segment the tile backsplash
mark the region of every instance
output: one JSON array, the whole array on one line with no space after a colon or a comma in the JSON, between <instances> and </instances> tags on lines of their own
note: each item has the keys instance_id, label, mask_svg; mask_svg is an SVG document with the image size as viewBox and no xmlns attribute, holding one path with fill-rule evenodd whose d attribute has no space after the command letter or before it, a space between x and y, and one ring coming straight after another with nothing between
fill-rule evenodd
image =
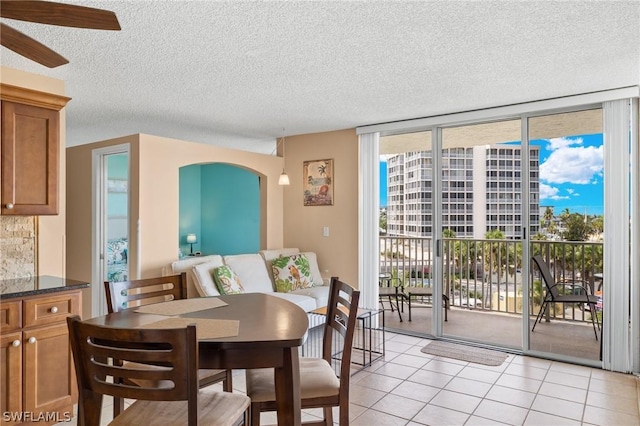
<instances>
[{"instance_id":1,"label":"tile backsplash","mask_svg":"<svg viewBox=\"0 0 640 426\"><path fill-rule=\"evenodd\" d=\"M8 279L34 276L36 273L36 268L37 256L36 254L37 216L24 216L0 215L0 279Z\"/></svg>"}]
</instances>

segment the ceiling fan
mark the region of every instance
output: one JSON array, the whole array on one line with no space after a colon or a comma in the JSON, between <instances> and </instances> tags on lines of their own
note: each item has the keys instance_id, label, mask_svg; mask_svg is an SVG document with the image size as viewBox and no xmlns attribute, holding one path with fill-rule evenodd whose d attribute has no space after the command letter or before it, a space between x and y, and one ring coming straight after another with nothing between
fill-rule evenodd
<instances>
[{"instance_id":1,"label":"ceiling fan","mask_svg":"<svg viewBox=\"0 0 640 426\"><path fill-rule=\"evenodd\" d=\"M52 25L103 30L120 30L121 28L115 13L110 11L82 6L45 1L0 0L0 16L4 18ZM66 64L68 60L43 44L3 23L0 23L0 44L5 47L29 59L51 68Z\"/></svg>"}]
</instances>

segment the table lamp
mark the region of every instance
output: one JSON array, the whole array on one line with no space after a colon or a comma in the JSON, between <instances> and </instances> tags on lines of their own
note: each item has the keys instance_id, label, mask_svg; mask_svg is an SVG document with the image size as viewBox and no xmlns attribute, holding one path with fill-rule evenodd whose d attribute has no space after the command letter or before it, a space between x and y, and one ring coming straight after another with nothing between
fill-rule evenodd
<instances>
[{"instance_id":1,"label":"table lamp","mask_svg":"<svg viewBox=\"0 0 640 426\"><path fill-rule=\"evenodd\" d=\"M197 239L196 234L188 234L186 238L187 243L191 244L190 245L190 252L189 256L194 256L193 249L193 244L197 242Z\"/></svg>"}]
</instances>

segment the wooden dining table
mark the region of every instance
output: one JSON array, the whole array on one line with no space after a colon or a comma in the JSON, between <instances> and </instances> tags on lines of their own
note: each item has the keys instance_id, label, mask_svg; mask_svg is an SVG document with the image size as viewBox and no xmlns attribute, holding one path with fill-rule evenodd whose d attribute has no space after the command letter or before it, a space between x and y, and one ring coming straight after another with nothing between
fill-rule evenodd
<instances>
[{"instance_id":1,"label":"wooden dining table","mask_svg":"<svg viewBox=\"0 0 640 426\"><path fill-rule=\"evenodd\" d=\"M235 369L274 368L276 391L278 425L301 425L300 383L298 349L302 345L308 326L308 318L306 312L294 304L281 298L260 293L247 293L218 296L227 305L219 307L180 314L181 318L197 318L227 320L237 320L239 324L237 336L198 339L199 358L199 368L216 369ZM135 312L135 308L85 320L91 323L110 327L127 328L140 328L166 318L161 315Z\"/></svg>"}]
</instances>

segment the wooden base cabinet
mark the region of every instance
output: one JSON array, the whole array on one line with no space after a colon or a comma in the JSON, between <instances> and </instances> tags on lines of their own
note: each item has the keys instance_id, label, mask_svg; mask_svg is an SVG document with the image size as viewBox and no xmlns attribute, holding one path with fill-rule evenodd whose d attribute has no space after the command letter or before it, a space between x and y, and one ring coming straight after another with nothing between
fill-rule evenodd
<instances>
[{"instance_id":1,"label":"wooden base cabinet","mask_svg":"<svg viewBox=\"0 0 640 426\"><path fill-rule=\"evenodd\" d=\"M36 422L40 424L54 424L72 418L73 406L77 401L77 388L72 355L69 342L66 318L74 314L80 315L81 303L81 293L77 291L56 293L51 295L35 296L11 302L13 304L20 303L23 314L21 326L12 332L5 331L5 312L11 310L2 302L2 316L1 387L0 402L2 411L0 420L1 424L14 424Z\"/></svg>"},{"instance_id":2,"label":"wooden base cabinet","mask_svg":"<svg viewBox=\"0 0 640 426\"><path fill-rule=\"evenodd\" d=\"M0 383L1 387L0 392L0 408L2 416L1 420L2 424L11 424L5 413L20 413L22 409L22 332L4 334L4 331L0 337L0 360L1 368Z\"/></svg>"}]
</instances>

